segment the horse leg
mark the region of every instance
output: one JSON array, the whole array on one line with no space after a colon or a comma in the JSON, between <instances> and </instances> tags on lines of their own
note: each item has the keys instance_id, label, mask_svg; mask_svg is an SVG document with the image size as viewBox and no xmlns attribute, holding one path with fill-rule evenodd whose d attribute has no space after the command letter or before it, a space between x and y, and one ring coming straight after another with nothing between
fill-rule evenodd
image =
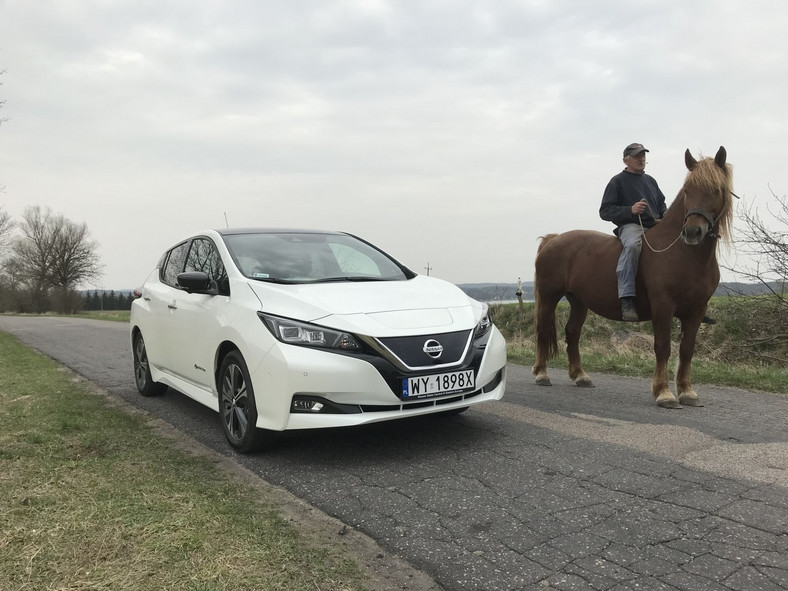
<instances>
[{"instance_id":1,"label":"horse leg","mask_svg":"<svg viewBox=\"0 0 788 591\"><path fill-rule=\"evenodd\" d=\"M667 366L671 349L670 336L672 315L659 314L653 316L654 350L656 359L655 372L652 381L652 393L658 406L665 408L681 408L680 404L669 388L667 378Z\"/></svg>"},{"instance_id":2,"label":"horse leg","mask_svg":"<svg viewBox=\"0 0 788 591\"><path fill-rule=\"evenodd\" d=\"M565 333L569 363L569 377L580 387L594 387L590 378L582 368L579 350L579 341L582 328L587 316L588 308L573 295L568 294L567 297L571 307L570 315L565 328Z\"/></svg>"},{"instance_id":3,"label":"horse leg","mask_svg":"<svg viewBox=\"0 0 788 591\"><path fill-rule=\"evenodd\" d=\"M682 333L679 352L679 361L676 376L676 384L679 401L683 405L696 407L703 406L699 401L698 396L691 385L691 364L695 346L697 333L700 324L700 320L693 319L689 321L681 321Z\"/></svg>"},{"instance_id":4,"label":"horse leg","mask_svg":"<svg viewBox=\"0 0 788 591\"><path fill-rule=\"evenodd\" d=\"M555 312L556 307L561 296L556 297L547 297L543 294L538 293L538 285L535 294L535 305L534 309L536 336L536 358L532 370L537 385L546 386L552 386L551 381L547 372L547 361L557 354L557 342Z\"/></svg>"}]
</instances>

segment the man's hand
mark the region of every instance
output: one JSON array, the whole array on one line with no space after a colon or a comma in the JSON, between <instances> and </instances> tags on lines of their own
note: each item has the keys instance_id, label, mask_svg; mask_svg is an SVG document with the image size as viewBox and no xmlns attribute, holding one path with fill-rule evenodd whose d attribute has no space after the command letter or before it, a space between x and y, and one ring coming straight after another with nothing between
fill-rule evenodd
<instances>
[{"instance_id":1,"label":"man's hand","mask_svg":"<svg viewBox=\"0 0 788 591\"><path fill-rule=\"evenodd\" d=\"M647 206L645 199L644 199L632 205L631 209L632 215L640 215L646 210Z\"/></svg>"}]
</instances>

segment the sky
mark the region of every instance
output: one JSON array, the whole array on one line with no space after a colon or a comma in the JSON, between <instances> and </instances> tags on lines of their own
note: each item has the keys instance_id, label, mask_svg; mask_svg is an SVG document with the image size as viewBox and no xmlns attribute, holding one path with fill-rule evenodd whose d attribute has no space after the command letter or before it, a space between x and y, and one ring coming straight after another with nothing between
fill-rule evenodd
<instances>
[{"instance_id":1,"label":"sky","mask_svg":"<svg viewBox=\"0 0 788 591\"><path fill-rule=\"evenodd\" d=\"M684 151L712 157L723 144L734 170L734 189L746 205L765 212L770 200L788 193L788 170L782 153L788 133L788 5L784 0L607 1L567 0L261 0L257 1L0 0L0 119L0 207L19 222L26 207L37 204L88 228L104 263L103 276L84 288L129 289L141 285L163 252L178 241L208 228L261 226L342 230L369 240L417 272L460 283L531 281L539 236L579 228L611 232L613 225L598 218L598 209L606 183L623 168L622 150L633 141L649 148L647 172L656 178L670 205L685 178ZM746 263L734 246L722 253L722 264L734 269ZM723 281L738 278L726 269Z\"/></svg>"}]
</instances>

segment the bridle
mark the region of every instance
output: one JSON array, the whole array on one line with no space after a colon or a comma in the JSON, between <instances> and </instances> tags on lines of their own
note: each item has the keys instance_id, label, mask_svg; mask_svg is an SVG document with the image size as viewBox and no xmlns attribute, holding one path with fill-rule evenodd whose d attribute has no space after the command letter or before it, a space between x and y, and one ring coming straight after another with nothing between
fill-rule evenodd
<instances>
[{"instance_id":1,"label":"bridle","mask_svg":"<svg viewBox=\"0 0 788 591\"><path fill-rule=\"evenodd\" d=\"M657 253L661 253L668 250L682 238L686 224L687 219L692 215L698 215L704 218L709 223L709 230L704 237L707 236L714 239L720 238L720 234L714 231L714 230L724 213L724 208L715 219L705 210L701 208L691 208L685 213L684 220L684 224L676 239L663 249L655 249L648 241L646 234L646 230L643 226L641 215L637 215L643 234L643 240L652 252ZM659 219L655 216L650 204L646 200L646 204L654 220ZM739 196L730 191L731 195L739 199Z\"/></svg>"},{"instance_id":2,"label":"bridle","mask_svg":"<svg viewBox=\"0 0 788 591\"><path fill-rule=\"evenodd\" d=\"M684 229L686 226L686 220L692 215L698 215L704 218L709 223L709 230L706 235L712 238L718 238L721 236L713 231L722 216L722 211L717 218L712 218L710 214L701 208L690 208L686 213L684 218L685 222L684 226L682 228L682 235Z\"/></svg>"}]
</instances>

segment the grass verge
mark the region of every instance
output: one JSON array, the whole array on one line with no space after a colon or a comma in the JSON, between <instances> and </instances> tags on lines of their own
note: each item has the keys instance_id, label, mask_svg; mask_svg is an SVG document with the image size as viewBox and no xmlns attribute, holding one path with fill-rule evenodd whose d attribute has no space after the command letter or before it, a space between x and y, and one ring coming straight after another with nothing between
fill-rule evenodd
<instances>
[{"instance_id":1,"label":"grass verge","mask_svg":"<svg viewBox=\"0 0 788 591\"><path fill-rule=\"evenodd\" d=\"M109 311L91 311L81 312L73 316L77 317L88 318L100 320L105 320L129 323L130 314L130 310L111 310Z\"/></svg>"},{"instance_id":2,"label":"grass verge","mask_svg":"<svg viewBox=\"0 0 788 591\"><path fill-rule=\"evenodd\" d=\"M228 590L363 589L362 569L337 546L305 539L274 507L262 501L256 490L223 474L211 460L174 449L170 441L156 435L144 416L129 414L109 406L104 398L88 392L83 384L53 362L23 346L10 335L0 332L0 498L0 589L15 590L72 589L147 591L153 589L201 591Z\"/></svg>"}]
</instances>

